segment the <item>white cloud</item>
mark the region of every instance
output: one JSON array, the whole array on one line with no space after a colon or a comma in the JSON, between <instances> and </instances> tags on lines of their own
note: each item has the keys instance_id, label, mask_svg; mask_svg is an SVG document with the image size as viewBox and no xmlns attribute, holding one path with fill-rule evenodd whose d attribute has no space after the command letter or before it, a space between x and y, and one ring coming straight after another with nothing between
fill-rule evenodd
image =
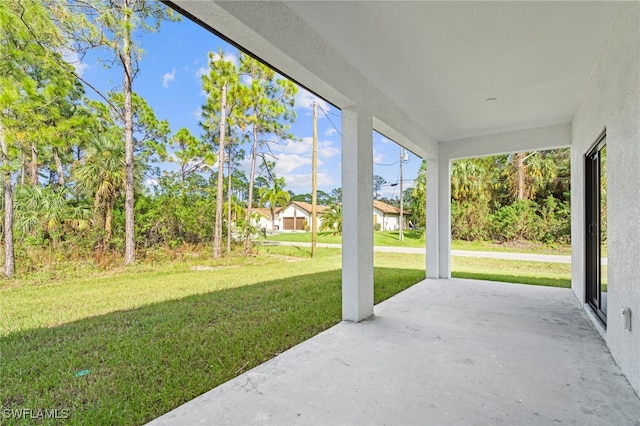
<instances>
[{"instance_id":1,"label":"white cloud","mask_svg":"<svg viewBox=\"0 0 640 426\"><path fill-rule=\"evenodd\" d=\"M202 109L200 108L195 109L197 110L192 111L192 117L197 120L200 121L202 120Z\"/></svg>"},{"instance_id":2,"label":"white cloud","mask_svg":"<svg viewBox=\"0 0 640 426\"><path fill-rule=\"evenodd\" d=\"M75 68L75 72L81 77L82 77L86 69L90 68L90 65L82 62L77 52L66 48L59 51L62 55L64 61L70 64Z\"/></svg>"},{"instance_id":3,"label":"white cloud","mask_svg":"<svg viewBox=\"0 0 640 426\"><path fill-rule=\"evenodd\" d=\"M275 154L279 153L306 155L310 160L313 147L313 137L305 137L298 141L290 141L286 144L276 145L272 146L272 150ZM334 141L322 141L318 141L318 158L329 158L341 153L341 150L334 146Z\"/></svg>"},{"instance_id":4,"label":"white cloud","mask_svg":"<svg viewBox=\"0 0 640 426\"><path fill-rule=\"evenodd\" d=\"M234 53L228 52L223 52L223 56L224 60L228 62L232 62L236 67L239 66L238 57ZM195 72L195 77L200 80L202 76L210 73L210 68L207 62L207 65L199 67ZM217 52L213 54L213 60L217 60L221 57Z\"/></svg>"},{"instance_id":5,"label":"white cloud","mask_svg":"<svg viewBox=\"0 0 640 426\"><path fill-rule=\"evenodd\" d=\"M373 159L374 163L383 163L385 156L384 158L384 154L380 153L378 153L374 146L373 153Z\"/></svg>"},{"instance_id":6,"label":"white cloud","mask_svg":"<svg viewBox=\"0 0 640 426\"><path fill-rule=\"evenodd\" d=\"M324 135L328 137L333 135L336 134L337 134L337 130L334 128L329 128L329 129L325 131Z\"/></svg>"},{"instance_id":7,"label":"white cloud","mask_svg":"<svg viewBox=\"0 0 640 426\"><path fill-rule=\"evenodd\" d=\"M277 157L276 164L274 170L277 175L283 175L306 165L311 165L311 157L305 157L295 154L278 154Z\"/></svg>"},{"instance_id":8,"label":"white cloud","mask_svg":"<svg viewBox=\"0 0 640 426\"><path fill-rule=\"evenodd\" d=\"M198 68L195 73L196 78L200 79L203 75L205 75L209 73L210 69L208 66L202 66Z\"/></svg>"},{"instance_id":9,"label":"white cloud","mask_svg":"<svg viewBox=\"0 0 640 426\"><path fill-rule=\"evenodd\" d=\"M311 173L306 174L286 174L282 175L285 179L286 185L285 189L290 190L297 194L304 193L311 193ZM332 176L319 172L317 175L317 183L319 187L331 187L338 184Z\"/></svg>"},{"instance_id":10,"label":"white cloud","mask_svg":"<svg viewBox=\"0 0 640 426\"><path fill-rule=\"evenodd\" d=\"M157 186L159 182L158 181L157 179L153 178L149 178L144 181L144 185L148 187Z\"/></svg>"},{"instance_id":11,"label":"white cloud","mask_svg":"<svg viewBox=\"0 0 640 426\"><path fill-rule=\"evenodd\" d=\"M167 88L168 88L170 82L174 81L176 72L176 71L174 67L170 73L165 73L162 78L162 87Z\"/></svg>"},{"instance_id":12,"label":"white cloud","mask_svg":"<svg viewBox=\"0 0 640 426\"><path fill-rule=\"evenodd\" d=\"M300 88L295 98L295 107L300 109L304 109L309 110L306 115L311 115L312 106L314 102L317 102L320 108L323 109L326 113L330 113L332 109L330 104L322 99L314 95L302 88ZM318 115L319 119L324 117L324 113L319 110Z\"/></svg>"}]
</instances>

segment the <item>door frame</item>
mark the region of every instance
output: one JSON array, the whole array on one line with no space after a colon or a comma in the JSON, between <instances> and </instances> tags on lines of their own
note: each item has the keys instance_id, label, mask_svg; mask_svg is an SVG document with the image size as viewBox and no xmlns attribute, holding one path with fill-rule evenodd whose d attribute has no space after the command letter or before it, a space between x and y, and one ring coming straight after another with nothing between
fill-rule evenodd
<instances>
[{"instance_id":1,"label":"door frame","mask_svg":"<svg viewBox=\"0 0 640 426\"><path fill-rule=\"evenodd\" d=\"M601 151L607 144L605 128L585 156L584 160L585 168L585 247L585 303L589 305L605 327L607 322L606 308L602 309L602 276L601 227L601 208L602 204L601 177Z\"/></svg>"}]
</instances>

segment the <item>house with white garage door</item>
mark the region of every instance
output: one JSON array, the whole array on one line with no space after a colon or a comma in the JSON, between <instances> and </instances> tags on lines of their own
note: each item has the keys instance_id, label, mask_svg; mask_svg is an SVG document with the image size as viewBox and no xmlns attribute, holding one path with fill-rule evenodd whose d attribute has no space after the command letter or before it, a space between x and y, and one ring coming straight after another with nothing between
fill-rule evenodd
<instances>
[{"instance_id":1,"label":"house with white garage door","mask_svg":"<svg viewBox=\"0 0 640 426\"><path fill-rule=\"evenodd\" d=\"M306 231L310 230L311 224L312 204L300 201L292 201L283 209L282 209L277 213L276 224L277 229L284 231ZM318 229L322 222L322 213L329 208L327 206L317 205L318 221Z\"/></svg>"}]
</instances>

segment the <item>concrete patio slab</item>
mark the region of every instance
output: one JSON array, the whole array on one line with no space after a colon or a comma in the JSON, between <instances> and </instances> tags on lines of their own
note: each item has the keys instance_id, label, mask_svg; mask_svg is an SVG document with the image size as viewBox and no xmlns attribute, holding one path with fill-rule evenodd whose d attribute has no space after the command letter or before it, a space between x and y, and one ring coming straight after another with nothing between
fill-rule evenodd
<instances>
[{"instance_id":1,"label":"concrete patio slab","mask_svg":"<svg viewBox=\"0 0 640 426\"><path fill-rule=\"evenodd\" d=\"M640 400L614 362L605 344L570 291L565 289L465 280L426 280L375 307L375 317L362 323L341 323L155 420L151 425L239 424L368 424L497 425L640 425Z\"/></svg>"}]
</instances>

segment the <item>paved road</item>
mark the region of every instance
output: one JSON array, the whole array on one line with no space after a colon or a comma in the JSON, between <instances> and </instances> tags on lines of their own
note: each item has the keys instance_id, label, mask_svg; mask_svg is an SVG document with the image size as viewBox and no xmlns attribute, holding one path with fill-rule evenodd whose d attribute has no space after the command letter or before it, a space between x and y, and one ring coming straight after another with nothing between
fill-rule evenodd
<instances>
[{"instance_id":1,"label":"paved road","mask_svg":"<svg viewBox=\"0 0 640 426\"><path fill-rule=\"evenodd\" d=\"M571 255L552 255L524 253L502 252L472 251L458 250L452 250L452 256L501 259L542 262L571 264ZM396 247L390 246L375 246L373 251L382 252L411 253L418 254L425 254L425 248ZM279 245L305 247L310 247L311 243L299 242L266 241L262 244L271 245ZM341 245L337 244L317 243L317 247L322 248L336 248L341 249ZM603 264L607 264L605 258Z\"/></svg>"}]
</instances>

